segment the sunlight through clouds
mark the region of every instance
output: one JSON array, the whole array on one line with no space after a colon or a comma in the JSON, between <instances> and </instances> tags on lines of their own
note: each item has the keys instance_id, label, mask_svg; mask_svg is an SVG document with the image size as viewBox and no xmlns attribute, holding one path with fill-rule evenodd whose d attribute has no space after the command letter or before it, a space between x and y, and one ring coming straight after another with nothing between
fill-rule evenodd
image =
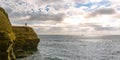
<instances>
[{"instance_id":1,"label":"sunlight through clouds","mask_svg":"<svg viewBox=\"0 0 120 60\"><path fill-rule=\"evenodd\" d=\"M54 34L52 33L59 34L94 34L102 34L102 33L99 32L106 32L103 34L110 33L115 32L115 33L112 34L120 34L120 33L117 33L114 31L120 32L120 3L119 5L120 1L118 0L0 0L0 6L4 8L7 12L9 14L10 20L13 25L24 25L25 22L27 22L29 26L33 27L39 35L40 34ZM69 33L70 32L72 33Z\"/></svg>"},{"instance_id":2,"label":"sunlight through clouds","mask_svg":"<svg viewBox=\"0 0 120 60\"><path fill-rule=\"evenodd\" d=\"M66 17L63 22L67 23L68 24L75 25L79 25L80 23L84 23L84 18L79 15L79 16Z\"/></svg>"}]
</instances>

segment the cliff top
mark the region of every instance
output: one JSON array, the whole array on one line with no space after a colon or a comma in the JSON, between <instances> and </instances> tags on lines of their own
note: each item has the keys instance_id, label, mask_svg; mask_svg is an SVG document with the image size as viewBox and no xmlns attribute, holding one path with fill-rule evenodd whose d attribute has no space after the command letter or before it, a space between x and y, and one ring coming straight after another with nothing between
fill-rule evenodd
<instances>
[{"instance_id":1,"label":"cliff top","mask_svg":"<svg viewBox=\"0 0 120 60\"><path fill-rule=\"evenodd\" d=\"M31 27L25 26L12 26L13 30L17 37L17 38L26 39L27 38L34 39L38 38L35 32Z\"/></svg>"}]
</instances>

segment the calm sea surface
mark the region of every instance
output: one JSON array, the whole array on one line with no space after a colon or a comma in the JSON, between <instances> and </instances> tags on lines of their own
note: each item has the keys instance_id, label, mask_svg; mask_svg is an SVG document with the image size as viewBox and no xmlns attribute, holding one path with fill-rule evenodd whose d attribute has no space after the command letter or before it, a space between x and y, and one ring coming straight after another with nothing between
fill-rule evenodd
<instances>
[{"instance_id":1,"label":"calm sea surface","mask_svg":"<svg viewBox=\"0 0 120 60\"><path fill-rule=\"evenodd\" d=\"M17 60L120 60L120 36L111 36L95 37L75 36L69 35L71 36L65 35L41 35L40 37L41 41L38 46L38 51L33 54L32 55L25 58L19 59Z\"/></svg>"}]
</instances>

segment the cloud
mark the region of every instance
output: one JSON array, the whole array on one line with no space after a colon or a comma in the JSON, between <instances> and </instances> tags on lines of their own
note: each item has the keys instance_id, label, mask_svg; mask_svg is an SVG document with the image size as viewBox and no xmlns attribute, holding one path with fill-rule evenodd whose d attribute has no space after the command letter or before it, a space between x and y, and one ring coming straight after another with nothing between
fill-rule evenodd
<instances>
[{"instance_id":1,"label":"cloud","mask_svg":"<svg viewBox=\"0 0 120 60\"><path fill-rule=\"evenodd\" d=\"M27 20L40 20L44 21L48 20L55 21L62 21L64 17L64 14L60 13L58 14L34 14L29 16L31 16L30 19Z\"/></svg>"},{"instance_id":2,"label":"cloud","mask_svg":"<svg viewBox=\"0 0 120 60\"><path fill-rule=\"evenodd\" d=\"M51 33L57 33L59 32L57 31L62 32L65 30L61 27L51 27L51 28L47 30L51 31Z\"/></svg>"},{"instance_id":3,"label":"cloud","mask_svg":"<svg viewBox=\"0 0 120 60\"><path fill-rule=\"evenodd\" d=\"M59 3L64 1L62 0L37 0L35 1L42 3L40 2L45 3Z\"/></svg>"},{"instance_id":4,"label":"cloud","mask_svg":"<svg viewBox=\"0 0 120 60\"><path fill-rule=\"evenodd\" d=\"M90 11L95 10L101 7L107 7L111 5L110 1L108 0L84 0L82 1L80 0L80 2L75 2L75 7L78 8L85 7L84 10L86 11Z\"/></svg>"},{"instance_id":5,"label":"cloud","mask_svg":"<svg viewBox=\"0 0 120 60\"><path fill-rule=\"evenodd\" d=\"M101 27L96 27L95 30L100 31L105 31L103 30L110 31L114 31L115 30L114 27L105 27L99 26Z\"/></svg>"},{"instance_id":6,"label":"cloud","mask_svg":"<svg viewBox=\"0 0 120 60\"><path fill-rule=\"evenodd\" d=\"M58 23L56 22L61 22L65 16L63 13L53 14L49 14L39 13L40 12L36 13L32 14L34 13L30 14L32 13L23 14L25 13L13 13L8 15L10 16L12 20L21 21L21 20L24 21L52 21Z\"/></svg>"},{"instance_id":7,"label":"cloud","mask_svg":"<svg viewBox=\"0 0 120 60\"><path fill-rule=\"evenodd\" d=\"M88 25L92 27L96 30L94 31L112 31L119 30L120 28L117 27L105 26L100 25L96 24L90 24Z\"/></svg>"},{"instance_id":8,"label":"cloud","mask_svg":"<svg viewBox=\"0 0 120 60\"><path fill-rule=\"evenodd\" d=\"M95 17L101 15L111 15L116 13L116 11L112 8L102 8L98 9L90 13L88 17Z\"/></svg>"},{"instance_id":9,"label":"cloud","mask_svg":"<svg viewBox=\"0 0 120 60\"><path fill-rule=\"evenodd\" d=\"M33 20L44 21L50 21L48 20L55 21L62 21L65 16L65 13L60 11L60 12L57 11L64 8L64 0L58 0L60 1L56 0L19 0L21 1L13 0L8 0L10 1L5 2L7 1L0 1L1 4L0 5L3 6L8 13L10 17L10 19L15 20L31 20L29 21ZM25 18L28 17L29 16L29 18Z\"/></svg>"},{"instance_id":10,"label":"cloud","mask_svg":"<svg viewBox=\"0 0 120 60\"><path fill-rule=\"evenodd\" d=\"M120 14L117 14L113 17L116 18L120 19Z\"/></svg>"},{"instance_id":11,"label":"cloud","mask_svg":"<svg viewBox=\"0 0 120 60\"><path fill-rule=\"evenodd\" d=\"M96 33L98 31L117 31L119 26L120 20L119 14L120 16L118 9L120 5L118 0L83 0L0 0L0 6L2 6L7 11L11 21L13 25L24 25L25 22L27 22L29 26L31 26L38 32L45 34L51 34L55 33L62 34L71 34L92 33ZM66 22L68 23L65 23Z\"/></svg>"}]
</instances>

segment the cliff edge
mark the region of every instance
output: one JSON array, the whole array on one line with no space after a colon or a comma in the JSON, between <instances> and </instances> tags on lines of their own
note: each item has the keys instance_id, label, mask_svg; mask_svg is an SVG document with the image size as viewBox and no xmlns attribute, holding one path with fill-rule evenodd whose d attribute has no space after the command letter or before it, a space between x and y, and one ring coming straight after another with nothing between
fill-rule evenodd
<instances>
[{"instance_id":1,"label":"cliff edge","mask_svg":"<svg viewBox=\"0 0 120 60\"><path fill-rule=\"evenodd\" d=\"M13 32L14 32L16 37L14 49L14 52L17 58L22 57L24 57L34 52L35 51L37 51L37 46L39 42L39 39L34 31L31 27L23 26L13 26L12 29L13 27Z\"/></svg>"},{"instance_id":2,"label":"cliff edge","mask_svg":"<svg viewBox=\"0 0 120 60\"><path fill-rule=\"evenodd\" d=\"M7 14L4 10L4 9L0 7L0 60L16 60L16 57L24 57L33 52L33 51L37 51L37 46L40 40L39 39L34 31L31 27L23 26L12 26L10 22L9 18Z\"/></svg>"}]
</instances>

